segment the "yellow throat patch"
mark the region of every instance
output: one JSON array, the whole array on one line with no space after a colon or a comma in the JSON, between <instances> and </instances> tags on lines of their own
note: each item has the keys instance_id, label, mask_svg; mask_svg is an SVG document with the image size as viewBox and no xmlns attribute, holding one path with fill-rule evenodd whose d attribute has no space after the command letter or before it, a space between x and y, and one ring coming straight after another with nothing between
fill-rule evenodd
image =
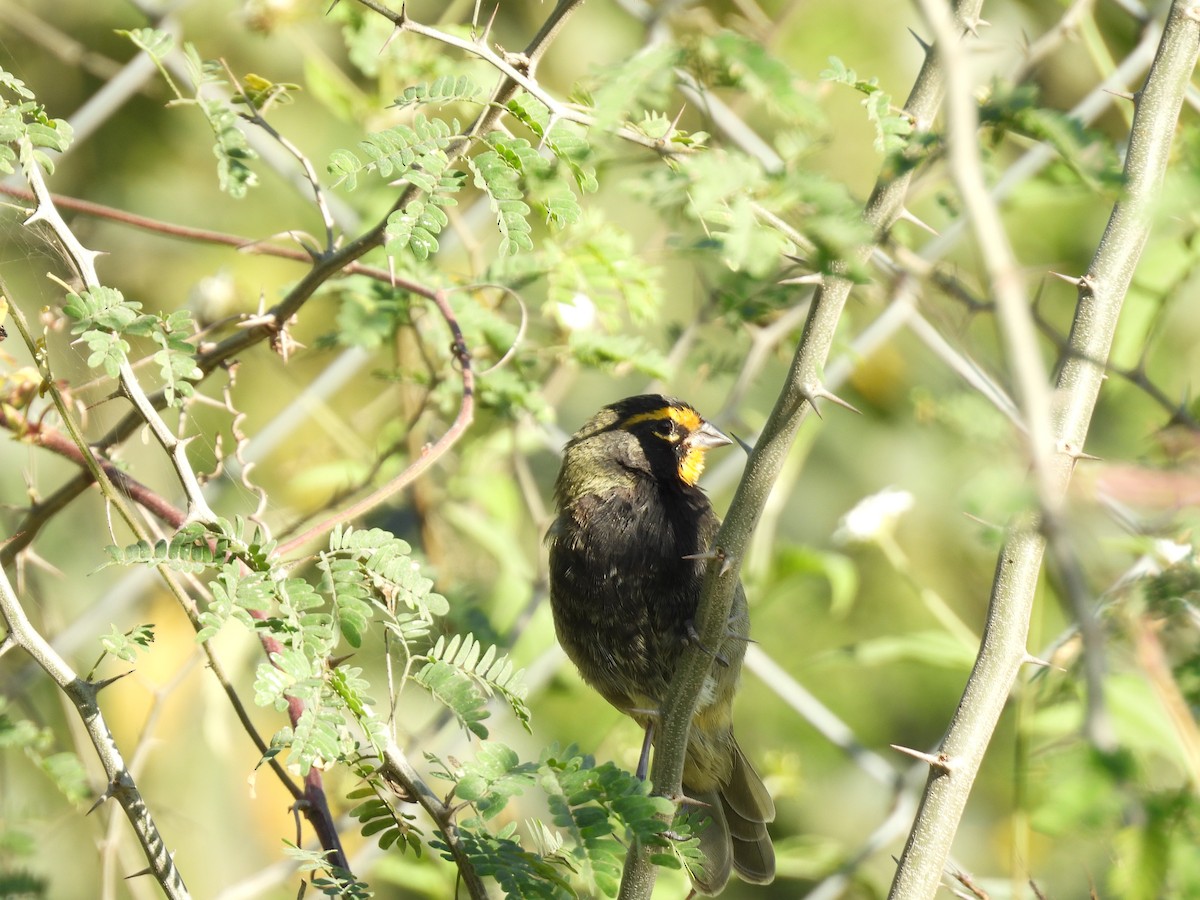
<instances>
[{"instance_id":1,"label":"yellow throat patch","mask_svg":"<svg viewBox=\"0 0 1200 900\"><path fill-rule=\"evenodd\" d=\"M686 407L668 406L632 416L625 420L623 426L628 427L647 421L672 420L679 426L679 430L670 435L661 435L663 439L673 443L684 440L702 427L703 421L696 411ZM690 447L679 462L678 471L680 479L689 486L696 485L705 467L705 455L708 448L698 447Z\"/></svg>"}]
</instances>

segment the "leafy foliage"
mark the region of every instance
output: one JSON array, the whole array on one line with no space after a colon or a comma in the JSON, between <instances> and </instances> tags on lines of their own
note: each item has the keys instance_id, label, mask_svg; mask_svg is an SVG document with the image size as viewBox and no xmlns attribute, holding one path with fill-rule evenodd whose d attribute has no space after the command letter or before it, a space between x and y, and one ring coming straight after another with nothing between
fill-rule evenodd
<instances>
[{"instance_id":1,"label":"leafy foliage","mask_svg":"<svg viewBox=\"0 0 1200 900\"><path fill-rule=\"evenodd\" d=\"M291 698L305 701L305 712L294 727L282 729L273 742L277 748L290 747L293 762L301 771L381 751L386 739L368 694L370 686L359 667L329 664L343 639L355 649L360 648L374 618L380 618L395 648L410 658L417 644L426 640L433 620L447 613L448 605L412 558L409 544L380 529L338 528L331 534L329 549L317 555L321 586L290 574L270 559L274 545L244 523L219 520L212 530L192 522L168 540L108 549L114 563L160 565L194 573L215 569L216 577L208 584L212 600L200 614L199 640L210 640L231 619L271 636L280 646L256 670L255 703L283 711ZM415 679L457 712L472 714L468 695L500 694L528 721L519 674L493 647L480 656L478 643L439 645L427 663L445 665L448 675ZM370 750L364 751L353 729L365 734ZM468 678L468 690L452 685L458 677Z\"/></svg>"},{"instance_id":2,"label":"leafy foliage","mask_svg":"<svg viewBox=\"0 0 1200 900\"><path fill-rule=\"evenodd\" d=\"M0 67L0 173L13 174L18 159L23 166L36 164L49 173L55 171L52 159L44 150L64 152L70 144L74 132L67 121L50 117L22 81Z\"/></svg>"},{"instance_id":3,"label":"leafy foliage","mask_svg":"<svg viewBox=\"0 0 1200 900\"><path fill-rule=\"evenodd\" d=\"M124 336L148 337L160 348L152 357L158 366L164 392L169 404L175 406L194 394L194 383L203 375L195 361L196 347L190 341L196 329L188 310L177 310L169 314L157 316L140 313L141 303L125 299L119 290L99 285L92 289L69 294L63 310L73 320L72 333L79 334L91 352L87 362L90 367L103 368L109 377L116 378L122 365L128 361L131 347Z\"/></svg>"},{"instance_id":4,"label":"leafy foliage","mask_svg":"<svg viewBox=\"0 0 1200 900\"><path fill-rule=\"evenodd\" d=\"M1011 86L996 82L980 107L980 123L991 126L994 140L998 142L1011 133L1021 135L1046 144L1054 149L1071 174L1088 190L1118 191L1123 183L1122 164L1110 143L1098 132L1089 130L1078 119L1041 105L1036 85Z\"/></svg>"},{"instance_id":5,"label":"leafy foliage","mask_svg":"<svg viewBox=\"0 0 1200 900\"><path fill-rule=\"evenodd\" d=\"M118 30L117 34L127 38L132 43L151 57L160 67L163 59L175 48L175 36L167 31L150 28L139 28L130 30Z\"/></svg>"},{"instance_id":6,"label":"leafy foliage","mask_svg":"<svg viewBox=\"0 0 1200 900\"><path fill-rule=\"evenodd\" d=\"M667 848L660 815L671 807L665 800L648 796L649 785L610 763L597 766L590 756L582 755L574 748L549 748L536 763L521 762L514 750L495 742L483 742L474 758L442 774L455 782L454 797L469 803L478 816L461 822L466 845L482 872L493 876L509 896L579 897L598 889L604 896L615 896L627 841L636 838L664 848L663 860L678 868L675 856ZM531 820L527 826L534 848L530 850L521 840L515 822L504 825L496 832L487 831L485 825L499 817L513 797L535 787L546 795L552 818L549 824Z\"/></svg>"},{"instance_id":7,"label":"leafy foliage","mask_svg":"<svg viewBox=\"0 0 1200 900\"><path fill-rule=\"evenodd\" d=\"M448 640L440 636L427 656L427 664L416 674L416 679L440 697L457 717L464 727L485 739L488 731L479 723L489 714L482 707L488 697L497 694L507 702L518 720L529 730L530 713L525 701L526 688L522 682L523 670L516 670L507 656L499 653L493 645L485 649L469 634L465 636L455 635Z\"/></svg>"},{"instance_id":8,"label":"leafy foliage","mask_svg":"<svg viewBox=\"0 0 1200 900\"><path fill-rule=\"evenodd\" d=\"M648 796L649 785L610 763L596 766L590 757L580 756L568 750L561 759L553 752L545 756L539 769L539 783L547 794L554 825L566 831L574 839L571 856L584 878L584 883L595 883L606 896L616 896L626 850L622 835L617 829L623 826L629 837L665 847L662 821L657 817L673 808L667 800Z\"/></svg>"},{"instance_id":9,"label":"leafy foliage","mask_svg":"<svg viewBox=\"0 0 1200 900\"><path fill-rule=\"evenodd\" d=\"M259 157L239 125L239 113L234 103L246 102L247 95L239 94L233 99L205 95L227 84L226 71L222 61L203 60L195 46L190 43L183 44L183 54L188 75L194 90L194 96L186 97L168 73L163 60L174 48L174 37L169 32L147 28L119 32L154 59L180 104L195 106L203 115L216 139L213 150L217 158L218 181L221 189L237 200L243 198L257 183L257 175L249 165ZM267 80L256 77L252 81L260 87L270 85ZM280 92L276 89L266 93L277 97ZM260 101L267 99L266 95L258 97Z\"/></svg>"},{"instance_id":10,"label":"leafy foliage","mask_svg":"<svg viewBox=\"0 0 1200 900\"><path fill-rule=\"evenodd\" d=\"M330 865L325 853L299 847L287 841L286 848L287 855L296 863L299 870L303 872L312 873L311 884L323 896L338 898L342 900L367 900L374 895L367 884L356 878L353 874L337 866Z\"/></svg>"},{"instance_id":11,"label":"leafy foliage","mask_svg":"<svg viewBox=\"0 0 1200 900\"><path fill-rule=\"evenodd\" d=\"M493 878L509 898L544 898L556 900L565 896L573 896L567 880L551 860L525 848L515 837L519 826L512 822L498 833L465 829L460 832L460 838L466 854L480 875ZM430 844L448 856L448 850L442 841L435 839Z\"/></svg>"},{"instance_id":12,"label":"leafy foliage","mask_svg":"<svg viewBox=\"0 0 1200 900\"><path fill-rule=\"evenodd\" d=\"M478 103L484 96L484 89L468 75L443 76L428 83L407 86L401 96L396 99L394 105L398 108L403 108L408 106L429 104L440 105L455 102L465 102Z\"/></svg>"},{"instance_id":13,"label":"leafy foliage","mask_svg":"<svg viewBox=\"0 0 1200 900\"><path fill-rule=\"evenodd\" d=\"M196 526L186 526L168 540L161 539L152 544L147 541L141 540L125 547L110 546L106 548L113 565L165 565L177 571L196 573L212 567L218 562L218 555L211 546L203 529Z\"/></svg>"},{"instance_id":14,"label":"leafy foliage","mask_svg":"<svg viewBox=\"0 0 1200 900\"><path fill-rule=\"evenodd\" d=\"M450 221L443 207L458 205L454 195L464 186L465 174L459 171L441 172L434 173L415 169L405 174L404 179L421 191L418 196L389 216L385 233L385 244L391 254L408 248L418 260L426 260L440 249L437 237Z\"/></svg>"},{"instance_id":15,"label":"leafy foliage","mask_svg":"<svg viewBox=\"0 0 1200 900\"><path fill-rule=\"evenodd\" d=\"M71 751L54 751L56 737L49 728L40 726L18 714L6 696L0 694L0 750L20 750L40 773L46 777L69 803L78 806L83 804L91 794L87 773L80 758Z\"/></svg>"},{"instance_id":16,"label":"leafy foliage","mask_svg":"<svg viewBox=\"0 0 1200 900\"><path fill-rule=\"evenodd\" d=\"M105 652L130 663L134 662L139 651L148 649L154 642L154 626L150 624L143 624L121 633L114 624L108 634L102 637L101 642Z\"/></svg>"},{"instance_id":17,"label":"leafy foliage","mask_svg":"<svg viewBox=\"0 0 1200 900\"><path fill-rule=\"evenodd\" d=\"M503 257L534 249L530 234L532 230L528 220L531 210L522 198L519 163L512 153L505 154L497 150L489 150L469 159L468 164L475 176L474 183L488 196L501 236L498 255Z\"/></svg>"},{"instance_id":18,"label":"leafy foliage","mask_svg":"<svg viewBox=\"0 0 1200 900\"><path fill-rule=\"evenodd\" d=\"M216 139L213 150L217 158L218 183L221 189L235 199L242 199L259 181L250 164L259 157L250 145L246 135L239 126L239 114L230 101L220 98L205 98L200 92L206 85L221 85L225 83L223 67L219 62L202 60L195 48L189 44L183 48L189 76L196 88L195 104L204 116Z\"/></svg>"},{"instance_id":19,"label":"leafy foliage","mask_svg":"<svg viewBox=\"0 0 1200 900\"><path fill-rule=\"evenodd\" d=\"M702 82L715 88L733 88L745 93L791 123L811 120L819 116L813 99L805 91L793 68L769 51L763 42L729 29L720 29L710 34L698 34L684 43L681 63L693 71Z\"/></svg>"},{"instance_id":20,"label":"leafy foliage","mask_svg":"<svg viewBox=\"0 0 1200 900\"><path fill-rule=\"evenodd\" d=\"M549 150L557 163L567 169L580 193L594 193L599 187L595 169L590 163L594 156L594 152L585 132L581 127L565 120L557 120L551 125L549 109L539 101L527 95L517 95L507 105L508 111L538 138L541 146ZM525 174L547 178L553 171L553 166L538 153L539 162L535 162ZM528 158L528 154L517 154L523 158Z\"/></svg>"},{"instance_id":21,"label":"leafy foliage","mask_svg":"<svg viewBox=\"0 0 1200 900\"><path fill-rule=\"evenodd\" d=\"M348 527L335 529L331 534L329 543L330 551L357 562L384 604L390 607L401 604L427 621L446 614L450 609L446 599L432 590L433 582L422 574L419 564L413 560L411 545L382 529L354 529Z\"/></svg>"},{"instance_id":22,"label":"leafy foliage","mask_svg":"<svg viewBox=\"0 0 1200 900\"><path fill-rule=\"evenodd\" d=\"M890 95L882 90L877 78L861 79L854 69L848 68L838 57L830 56L830 67L821 73L821 79L848 86L865 95L863 102L870 120L876 129L875 148L878 152L887 154L904 149L912 130L912 122L894 106Z\"/></svg>"},{"instance_id":23,"label":"leafy foliage","mask_svg":"<svg viewBox=\"0 0 1200 900\"><path fill-rule=\"evenodd\" d=\"M8 897L31 898L48 896L48 881L30 873L21 871L0 871L0 896Z\"/></svg>"},{"instance_id":24,"label":"leafy foliage","mask_svg":"<svg viewBox=\"0 0 1200 900\"><path fill-rule=\"evenodd\" d=\"M386 851L394 847L403 853L412 850L417 856L422 852L421 829L415 825L415 815L398 811L386 792L372 783L348 793L348 799L364 801L350 810L349 815L359 821L360 831L364 838L375 838L380 849Z\"/></svg>"},{"instance_id":25,"label":"leafy foliage","mask_svg":"<svg viewBox=\"0 0 1200 900\"><path fill-rule=\"evenodd\" d=\"M438 118L428 119L418 113L411 125L402 124L367 136L358 145L362 157L349 150L335 151L331 156L327 171L349 190L357 189L359 176L364 173L374 173L384 179L400 179L415 169L418 187L426 183L432 191L432 183L427 182L421 173L436 172L435 180L449 163L445 153L459 131L460 127L456 119L450 123Z\"/></svg>"}]
</instances>

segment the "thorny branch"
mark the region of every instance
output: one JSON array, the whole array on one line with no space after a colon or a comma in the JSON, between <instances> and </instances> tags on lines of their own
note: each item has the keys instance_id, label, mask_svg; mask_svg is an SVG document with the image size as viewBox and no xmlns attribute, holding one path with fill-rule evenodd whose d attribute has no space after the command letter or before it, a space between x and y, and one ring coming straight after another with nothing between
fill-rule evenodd
<instances>
[{"instance_id":1,"label":"thorny branch","mask_svg":"<svg viewBox=\"0 0 1200 900\"><path fill-rule=\"evenodd\" d=\"M1106 231L1087 272L1078 281L1079 296L1068 348L1056 384L1057 402L1048 444L1032 451L1045 459L1041 497L1043 516L1052 511L1065 493L1077 459L1081 457L1122 303L1149 233L1153 205L1162 184L1178 117L1200 50L1200 13L1193 2L1174 2L1171 7L1156 57L1137 100L1125 168L1126 184L1121 200L1114 206ZM926 898L935 892L971 787L994 728L1027 654L1026 639L1035 591L1047 539L1038 516L1030 513L1013 525L998 560L981 649L939 754L948 760L947 772L931 771L923 798L890 893L891 898ZM951 140L975 147L969 86L955 41L958 35L943 9L929 1L924 6L945 50L955 102L951 106ZM979 163L963 156L960 165L975 166Z\"/></svg>"},{"instance_id":2,"label":"thorny branch","mask_svg":"<svg viewBox=\"0 0 1200 900\"><path fill-rule=\"evenodd\" d=\"M707 674L713 664L712 652L700 648L721 646L744 554L772 487L783 468L794 437L815 400L830 393L822 385L822 371L832 345L838 322L853 285L848 278L832 276L824 278L816 293L786 381L750 457L743 478L712 548L720 558L710 563L696 619L701 641L685 650L661 712L659 739L651 775L657 793L677 802L681 794L683 768L690 723ZM930 48L904 108L918 133L929 130L941 98L944 74L940 57ZM898 177L880 177L864 210L863 219L881 238L900 214L913 173L912 169ZM646 845L635 845L627 856L620 894L621 898L649 898L657 874ZM956 5L956 13L965 23L977 20L982 0L964 0ZM863 261L870 255L872 247L863 247L858 254Z\"/></svg>"},{"instance_id":3,"label":"thorny branch","mask_svg":"<svg viewBox=\"0 0 1200 900\"><path fill-rule=\"evenodd\" d=\"M287 297L255 325L243 329L199 355L197 363L205 375L243 349L278 332L326 280L351 268L366 271L355 260L381 244L387 221L386 215L375 227L337 251L313 252L313 267ZM463 400L458 417L448 432L399 477L369 497L278 549L282 555L342 522L359 515L408 484L437 460L468 429L474 411L474 377L468 350L445 291L434 292L417 285L407 285L433 302L450 326L453 337L452 352L461 369ZM137 407L100 444L106 448L121 442L143 422L149 423L156 437L171 457L190 501L190 518L215 521L184 452L184 444L168 430L156 411L164 402L163 393L147 397L127 363L121 366L121 389ZM413 773L391 757L395 780L420 798L444 834L472 897L485 898L486 891L456 836L452 814ZM95 254L81 246L58 213L37 169L29 174L37 206L28 223L44 220L53 228L89 288L101 285L94 267ZM183 524L183 517L131 480L124 479L117 486L108 481L105 465L76 434L73 451L66 450L69 441L56 441L53 431L43 434L47 448L90 464L94 476L113 494L135 495L177 526ZM331 852L331 865L349 868L321 786L320 772L312 770L306 778L301 805L325 849ZM523 55L520 63L529 73L581 0L561 0ZM491 104L447 154L451 159L466 152L474 136L489 128L520 83L506 76L496 88ZM268 633L259 633L268 658L283 648ZM295 725L304 707L294 698L289 701L289 715ZM407 192L397 199L392 209L401 208L408 199ZM126 515L131 528L140 533L136 520ZM194 626L199 625L192 609L185 603ZM214 235L193 233L186 236L212 239ZM313 187L320 193L314 176Z\"/></svg>"},{"instance_id":4,"label":"thorny branch","mask_svg":"<svg viewBox=\"0 0 1200 900\"><path fill-rule=\"evenodd\" d=\"M118 802L134 830L153 874L168 898L180 900L191 896L156 823L122 757L115 740L97 704L98 687L80 678L30 623L5 571L0 566L0 615L8 631L5 641L23 648L54 681L79 714L104 769L108 783L97 804L111 798Z\"/></svg>"}]
</instances>

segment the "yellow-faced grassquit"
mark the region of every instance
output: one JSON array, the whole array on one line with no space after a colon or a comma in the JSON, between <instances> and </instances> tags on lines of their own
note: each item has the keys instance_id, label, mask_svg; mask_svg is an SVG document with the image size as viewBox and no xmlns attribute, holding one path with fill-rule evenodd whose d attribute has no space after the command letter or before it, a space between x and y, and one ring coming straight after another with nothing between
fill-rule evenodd
<instances>
[{"instance_id":1,"label":"yellow-faced grassquit","mask_svg":"<svg viewBox=\"0 0 1200 900\"><path fill-rule=\"evenodd\" d=\"M600 409L567 443L555 488L558 516L548 535L551 603L558 640L585 680L610 703L636 720L650 735L683 648L695 637L694 620L702 587L707 553L720 525L708 499L697 483L709 450L732 442L685 402L660 395L640 395ZM765 825L774 819L774 803L732 734L732 703L739 681L749 626L745 594L738 584L728 628L692 722L683 779L684 809L701 809L710 818L699 834L705 872L692 874L696 888L707 895L721 892L733 870L745 881L769 884L775 873L774 851Z\"/></svg>"}]
</instances>

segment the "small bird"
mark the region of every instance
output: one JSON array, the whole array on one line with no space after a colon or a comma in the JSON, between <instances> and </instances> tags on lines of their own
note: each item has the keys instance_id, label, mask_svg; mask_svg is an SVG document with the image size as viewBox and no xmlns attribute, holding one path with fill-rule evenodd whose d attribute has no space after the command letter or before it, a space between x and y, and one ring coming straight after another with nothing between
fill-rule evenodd
<instances>
[{"instance_id":1,"label":"small bird","mask_svg":"<svg viewBox=\"0 0 1200 900\"><path fill-rule=\"evenodd\" d=\"M700 416L689 403L651 393L627 398L601 409L567 442L554 492L559 515L549 531L550 599L558 640L587 683L646 730L648 743L680 656L688 641L696 639L694 622L706 566L705 556L720 524L705 493L697 485L708 451L732 441ZM766 884L774 879L776 858L765 824L774 820L774 802L732 734L732 701L738 686L749 626L745 593L738 584L727 634L716 650L716 659L692 722L683 779L684 809L700 809L710 817L698 836L706 862L703 873L692 873L696 890L709 895L720 893L733 871L748 882ZM644 778L649 743L644 748L639 773Z\"/></svg>"}]
</instances>

